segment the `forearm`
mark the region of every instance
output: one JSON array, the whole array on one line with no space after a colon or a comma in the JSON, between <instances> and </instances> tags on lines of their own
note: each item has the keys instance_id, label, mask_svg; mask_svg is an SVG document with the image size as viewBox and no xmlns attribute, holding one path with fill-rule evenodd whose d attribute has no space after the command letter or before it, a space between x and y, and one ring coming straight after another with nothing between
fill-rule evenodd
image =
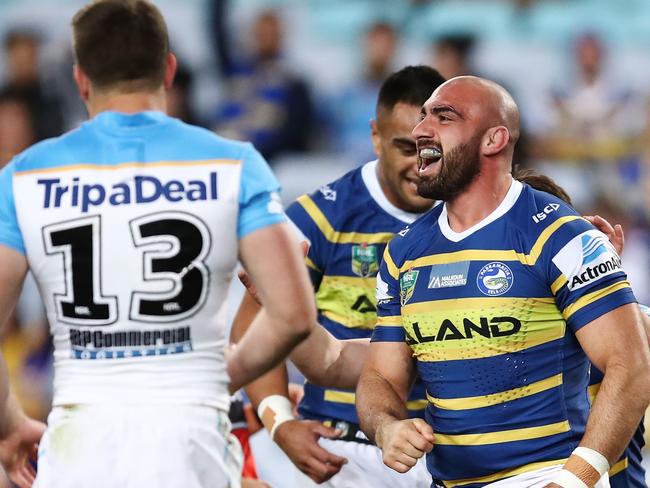
<instances>
[{"instance_id":1,"label":"forearm","mask_svg":"<svg viewBox=\"0 0 650 488\"><path fill-rule=\"evenodd\" d=\"M282 333L286 325L270 317L264 308L256 317L248 330L237 344L228 360L228 371L231 381L230 387L231 391L235 391L261 376L280 363L305 336L298 334Z\"/></svg>"},{"instance_id":2,"label":"forearm","mask_svg":"<svg viewBox=\"0 0 650 488\"><path fill-rule=\"evenodd\" d=\"M356 387L364 363L367 356L369 343L367 339L355 340L338 340L322 327L316 327L305 341L298 345L291 354L291 360L309 381L320 386L338 388L352 389Z\"/></svg>"},{"instance_id":3,"label":"forearm","mask_svg":"<svg viewBox=\"0 0 650 488\"><path fill-rule=\"evenodd\" d=\"M285 363L284 362L269 371L258 379L245 386L245 390L253 406L256 410L262 400L272 395L280 395L289 399L288 382L288 375Z\"/></svg>"},{"instance_id":4,"label":"forearm","mask_svg":"<svg viewBox=\"0 0 650 488\"><path fill-rule=\"evenodd\" d=\"M593 449L605 456L611 465L617 461L629 442L650 401L650 385L648 379L648 372L641 370L636 371L621 365L613 364L608 367L592 408L588 421L586 431L580 445Z\"/></svg>"},{"instance_id":5,"label":"forearm","mask_svg":"<svg viewBox=\"0 0 650 488\"><path fill-rule=\"evenodd\" d=\"M382 440L376 438L378 429L385 423L408 418L408 412L405 405L407 399L395 390L389 381L375 371L365 371L356 391L356 402L357 412L361 428L368 438L379 446Z\"/></svg>"}]
</instances>

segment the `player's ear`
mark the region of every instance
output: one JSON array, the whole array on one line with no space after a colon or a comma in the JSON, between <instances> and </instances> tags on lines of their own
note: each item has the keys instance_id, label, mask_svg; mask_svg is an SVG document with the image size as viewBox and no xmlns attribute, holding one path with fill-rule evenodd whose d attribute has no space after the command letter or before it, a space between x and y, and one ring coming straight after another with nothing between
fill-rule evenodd
<instances>
[{"instance_id":1,"label":"player's ear","mask_svg":"<svg viewBox=\"0 0 650 488\"><path fill-rule=\"evenodd\" d=\"M492 127L487 130L483 138L482 145L482 154L486 156L493 156L501 152L508 144L510 137L508 129L504 126L495 126L497 127Z\"/></svg>"},{"instance_id":2,"label":"player's ear","mask_svg":"<svg viewBox=\"0 0 650 488\"><path fill-rule=\"evenodd\" d=\"M164 80L164 87L167 91L171 88L177 69L177 57L172 53L168 53L166 61L166 66Z\"/></svg>"},{"instance_id":3,"label":"player's ear","mask_svg":"<svg viewBox=\"0 0 650 488\"><path fill-rule=\"evenodd\" d=\"M81 99L85 102L87 102L90 96L91 86L89 79L83 71L78 64L74 64L73 69L73 77L78 88L80 95Z\"/></svg>"},{"instance_id":4,"label":"player's ear","mask_svg":"<svg viewBox=\"0 0 650 488\"><path fill-rule=\"evenodd\" d=\"M381 139L379 133L378 125L376 119L371 119L370 122L371 134L371 138L373 147L375 154L379 157L381 156L380 151L381 153Z\"/></svg>"}]
</instances>

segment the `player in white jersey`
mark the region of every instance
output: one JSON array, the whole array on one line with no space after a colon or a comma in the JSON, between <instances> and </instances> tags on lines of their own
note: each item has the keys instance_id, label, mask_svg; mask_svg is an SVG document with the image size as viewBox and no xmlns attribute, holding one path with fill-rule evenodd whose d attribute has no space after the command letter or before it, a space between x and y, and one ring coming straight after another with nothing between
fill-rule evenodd
<instances>
[{"instance_id":1,"label":"player in white jersey","mask_svg":"<svg viewBox=\"0 0 650 488\"><path fill-rule=\"evenodd\" d=\"M299 248L288 230L277 196L278 185L264 160L250 144L230 141L166 116L165 90L171 86L176 66L175 57L169 52L167 30L161 14L151 3L140 0L101 0L82 9L73 20L76 61L74 76L91 118L74 132L37 144L18 156L0 174L0 321L4 321L13 308L28 268L33 272L45 302L55 346L55 394L48 427L40 443L35 487L238 487L240 480L240 453L228 434L229 372L235 385L280 359L308 334L317 317ZM9 392L5 372L0 377L0 460L19 487L31 486L35 473L28 461L43 426L26 418ZM269 307L254 331L245 338L226 366L226 292L238 257L252 273Z\"/></svg>"}]
</instances>

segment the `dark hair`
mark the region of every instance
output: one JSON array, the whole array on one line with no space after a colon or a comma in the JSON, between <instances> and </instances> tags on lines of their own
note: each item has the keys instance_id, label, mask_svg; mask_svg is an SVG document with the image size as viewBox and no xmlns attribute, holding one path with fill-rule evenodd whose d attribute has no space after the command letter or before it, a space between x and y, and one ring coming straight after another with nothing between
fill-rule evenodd
<instances>
[{"instance_id":1,"label":"dark hair","mask_svg":"<svg viewBox=\"0 0 650 488\"><path fill-rule=\"evenodd\" d=\"M392 110L396 104L403 103L411 105L422 106L437 87L446 81L444 77L436 70L428 66L420 65L416 66L408 66L392 74L385 80L380 89L377 104L377 113L381 109Z\"/></svg>"},{"instance_id":2,"label":"dark hair","mask_svg":"<svg viewBox=\"0 0 650 488\"><path fill-rule=\"evenodd\" d=\"M41 40L39 35L35 30L28 28L18 28L10 31L4 36L3 43L5 50L10 50L15 46L21 43L30 43L35 45L39 44Z\"/></svg>"},{"instance_id":3,"label":"dark hair","mask_svg":"<svg viewBox=\"0 0 650 488\"><path fill-rule=\"evenodd\" d=\"M101 0L92 3L80 10L73 19L74 45L76 61L93 85L101 89L118 87L128 89L132 91L156 89L162 85L166 68L166 60L169 50L168 31L164 20L159 10L150 2L143 0Z\"/></svg>"},{"instance_id":4,"label":"dark hair","mask_svg":"<svg viewBox=\"0 0 650 488\"><path fill-rule=\"evenodd\" d=\"M522 169L516 166L513 172L513 177L517 180L528 185L537 190L545 192L555 196L571 206L572 202L570 197L562 187L557 184L554 180L547 176L538 173L531 169Z\"/></svg>"}]
</instances>

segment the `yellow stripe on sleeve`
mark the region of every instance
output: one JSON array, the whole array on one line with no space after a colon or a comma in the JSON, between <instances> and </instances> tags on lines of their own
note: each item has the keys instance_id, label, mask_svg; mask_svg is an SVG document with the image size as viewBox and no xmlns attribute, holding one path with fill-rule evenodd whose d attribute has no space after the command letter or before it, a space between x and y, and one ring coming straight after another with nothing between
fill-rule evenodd
<instances>
[{"instance_id":1,"label":"yellow stripe on sleeve","mask_svg":"<svg viewBox=\"0 0 650 488\"><path fill-rule=\"evenodd\" d=\"M460 479L449 481L444 481L445 487L450 488L459 487L476 483L491 483L506 478L534 471L551 466L560 466L565 464L568 458L534 463L525 465L515 469L498 472L491 475L481 477L473 478Z\"/></svg>"},{"instance_id":2,"label":"yellow stripe on sleeve","mask_svg":"<svg viewBox=\"0 0 650 488\"><path fill-rule=\"evenodd\" d=\"M453 435L449 435L438 433L435 434L435 444L440 445L469 446L473 446L495 444L517 441L535 439L563 433L570 431L570 426L568 420L541 426L486 433Z\"/></svg>"},{"instance_id":3,"label":"yellow stripe on sleeve","mask_svg":"<svg viewBox=\"0 0 650 488\"><path fill-rule=\"evenodd\" d=\"M385 243L391 240L394 234L386 232L380 233L339 232L334 229L326 217L313 200L307 195L303 195L296 200L305 210L327 240L334 243L344 244L347 243L359 243L376 244Z\"/></svg>"},{"instance_id":4,"label":"yellow stripe on sleeve","mask_svg":"<svg viewBox=\"0 0 650 488\"><path fill-rule=\"evenodd\" d=\"M559 218L542 231L542 232L531 249L530 253L526 256L528 261L532 265L534 265L541 254L543 247L554 232L559 229L562 225L575 220L582 219L582 217L573 215L571 216L566 216Z\"/></svg>"},{"instance_id":5,"label":"yellow stripe on sleeve","mask_svg":"<svg viewBox=\"0 0 650 488\"><path fill-rule=\"evenodd\" d=\"M378 317L377 320L377 325L383 326L402 327L401 316L384 316L382 317Z\"/></svg>"},{"instance_id":6,"label":"yellow stripe on sleeve","mask_svg":"<svg viewBox=\"0 0 650 488\"><path fill-rule=\"evenodd\" d=\"M554 376L520 387L492 394L479 396L449 399L443 399L431 397L427 394L428 400L435 406L442 409L453 410L463 410L481 408L499 404L526 397L560 386L562 383L562 373Z\"/></svg>"},{"instance_id":7,"label":"yellow stripe on sleeve","mask_svg":"<svg viewBox=\"0 0 650 488\"><path fill-rule=\"evenodd\" d=\"M620 281L603 289L597 290L582 297L566 307L563 311L563 315L566 321L574 314L581 309L590 304L620 290L631 287L628 281Z\"/></svg>"}]
</instances>

